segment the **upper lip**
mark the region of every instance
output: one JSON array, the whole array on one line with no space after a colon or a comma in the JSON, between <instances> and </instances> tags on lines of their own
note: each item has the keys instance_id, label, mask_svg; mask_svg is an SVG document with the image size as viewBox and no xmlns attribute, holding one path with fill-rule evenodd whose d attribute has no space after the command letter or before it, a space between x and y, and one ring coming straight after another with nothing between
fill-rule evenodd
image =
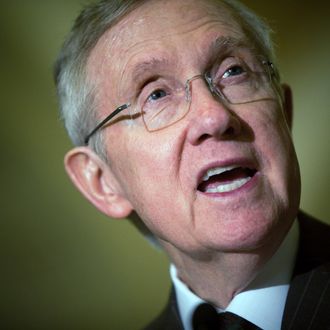
<instances>
[{"instance_id":1,"label":"upper lip","mask_svg":"<svg viewBox=\"0 0 330 330\"><path fill-rule=\"evenodd\" d=\"M221 174L227 171L229 171L235 168L237 168L237 166L228 166L224 167L217 167L208 169L202 178L201 181L206 181L212 176Z\"/></svg>"},{"instance_id":2,"label":"upper lip","mask_svg":"<svg viewBox=\"0 0 330 330\"><path fill-rule=\"evenodd\" d=\"M215 175L216 174L220 174L233 169L238 168L245 168L257 171L258 170L256 162L252 160L249 158L241 158L237 159L229 159L225 161L217 161L210 163L209 163L202 168L199 172L197 178L197 188L202 182L207 181L211 174Z\"/></svg>"}]
</instances>

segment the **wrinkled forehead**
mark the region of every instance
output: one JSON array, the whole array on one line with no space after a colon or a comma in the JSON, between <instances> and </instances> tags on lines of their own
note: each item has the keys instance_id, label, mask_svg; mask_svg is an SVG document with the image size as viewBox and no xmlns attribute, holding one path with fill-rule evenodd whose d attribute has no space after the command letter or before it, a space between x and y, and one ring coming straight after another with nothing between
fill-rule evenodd
<instances>
[{"instance_id":1,"label":"wrinkled forehead","mask_svg":"<svg viewBox=\"0 0 330 330\"><path fill-rule=\"evenodd\" d=\"M237 23L234 20L229 10L221 1L203 0L149 0L121 19L116 25L112 27L104 37L104 41L111 43L115 47L122 46L120 42L126 40L128 48L130 42L135 43L135 38L145 41L156 37L165 38L174 34L188 32L199 26L211 21L220 22L227 26L237 27Z\"/></svg>"},{"instance_id":2,"label":"wrinkled forehead","mask_svg":"<svg viewBox=\"0 0 330 330\"><path fill-rule=\"evenodd\" d=\"M186 48L192 47L202 49L220 34L229 34L233 36L242 37L243 32L239 24L233 17L232 13L221 1L205 0L151 0L144 3L125 16L116 24L104 33L91 53L88 63L88 73L100 82L101 77L110 77L114 82L118 79L137 62L156 57L162 52L175 59L175 53L184 54ZM201 41L199 46L191 44L196 40ZM112 92L116 92L114 87Z\"/></svg>"}]
</instances>

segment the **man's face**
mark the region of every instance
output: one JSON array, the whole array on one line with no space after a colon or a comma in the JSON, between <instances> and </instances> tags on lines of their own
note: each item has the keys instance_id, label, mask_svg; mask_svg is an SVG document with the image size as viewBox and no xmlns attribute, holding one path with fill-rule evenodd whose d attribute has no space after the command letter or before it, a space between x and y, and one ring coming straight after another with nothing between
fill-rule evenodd
<instances>
[{"instance_id":1,"label":"man's face","mask_svg":"<svg viewBox=\"0 0 330 330\"><path fill-rule=\"evenodd\" d=\"M192 101L189 113L180 121L165 129L150 133L145 128L140 118L119 121L103 129L110 167L120 184L122 193L149 228L164 244L189 253L196 253L213 250L222 251L251 251L272 241L282 239L297 211L299 200L299 170L285 114L280 101L274 91L274 98L251 103L230 106L222 103L211 94L203 80L199 79L192 83ZM160 79L170 76L183 83L188 79L207 70L213 57L221 58L222 54L213 54L215 41L224 37L247 40L238 24L233 21L226 10L203 1L149 1L128 15L102 37L93 51L88 64L89 73L98 83L97 101L100 106L98 115L101 119L120 104L132 102ZM202 178L214 168L213 174L227 171L203 183ZM242 50L240 56L250 56L248 50ZM226 191L213 193L213 188Z\"/></svg>"}]
</instances>

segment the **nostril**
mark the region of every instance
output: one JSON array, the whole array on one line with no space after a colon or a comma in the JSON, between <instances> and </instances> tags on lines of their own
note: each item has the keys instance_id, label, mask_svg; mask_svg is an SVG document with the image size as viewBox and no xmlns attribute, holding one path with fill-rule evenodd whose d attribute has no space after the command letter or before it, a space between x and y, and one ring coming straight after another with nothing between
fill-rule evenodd
<instances>
[{"instance_id":1,"label":"nostril","mask_svg":"<svg viewBox=\"0 0 330 330\"><path fill-rule=\"evenodd\" d=\"M204 134L200 136L198 140L199 143L201 143L206 140L210 137L212 137L208 134Z\"/></svg>"},{"instance_id":2,"label":"nostril","mask_svg":"<svg viewBox=\"0 0 330 330\"><path fill-rule=\"evenodd\" d=\"M224 135L231 136L235 135L235 129L231 126L225 131Z\"/></svg>"},{"instance_id":3,"label":"nostril","mask_svg":"<svg viewBox=\"0 0 330 330\"><path fill-rule=\"evenodd\" d=\"M217 138L223 137L221 138L226 139L233 137L237 135L237 131L236 127L232 126L229 126L222 134L220 130L219 131L212 134L205 133L201 135L198 139L198 143L202 143L203 142L209 138L213 136Z\"/></svg>"}]
</instances>

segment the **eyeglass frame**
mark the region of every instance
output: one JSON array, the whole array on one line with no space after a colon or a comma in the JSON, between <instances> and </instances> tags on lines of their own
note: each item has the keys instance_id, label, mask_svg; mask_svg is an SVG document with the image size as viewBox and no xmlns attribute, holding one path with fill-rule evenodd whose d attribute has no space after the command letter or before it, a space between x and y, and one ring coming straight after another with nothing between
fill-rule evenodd
<instances>
[{"instance_id":1,"label":"eyeglass frame","mask_svg":"<svg viewBox=\"0 0 330 330\"><path fill-rule=\"evenodd\" d=\"M114 117L118 114L131 106L131 103L126 103L119 106L98 124L84 139L84 144L87 146L91 137L99 130L108 122ZM185 85L185 90L189 86L190 82L196 79L201 78L205 80L210 91L212 95L216 95L226 102L230 103L222 93L222 91L214 87L212 79L208 74L208 72L196 75L186 80ZM276 76L276 71L273 62L266 60L261 61L262 65L267 65L270 69L269 76L272 81L272 77ZM184 118L185 115L177 120L168 125L155 130L150 131L147 127L144 122L147 131L152 132L164 129L174 124ZM236 103L239 104L250 103L248 102ZM260 100L250 101L251 102L256 102ZM188 109L187 113L190 111Z\"/></svg>"}]
</instances>

